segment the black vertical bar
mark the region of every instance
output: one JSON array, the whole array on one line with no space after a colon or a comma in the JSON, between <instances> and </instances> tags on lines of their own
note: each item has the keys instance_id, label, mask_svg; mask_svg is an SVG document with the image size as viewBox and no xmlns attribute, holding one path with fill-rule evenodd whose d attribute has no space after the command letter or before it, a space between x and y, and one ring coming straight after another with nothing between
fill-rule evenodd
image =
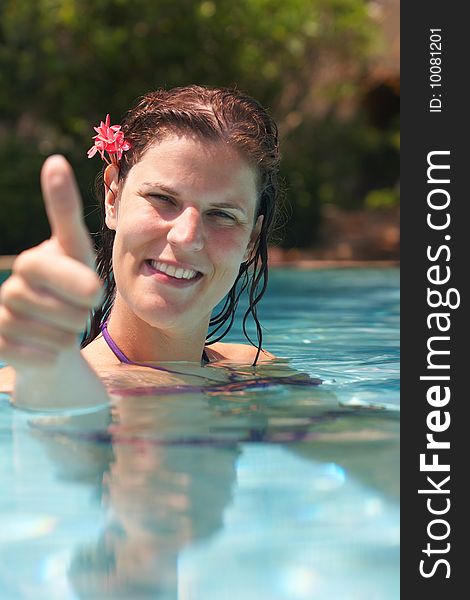
<instances>
[{"instance_id":1,"label":"black vertical bar","mask_svg":"<svg viewBox=\"0 0 470 600\"><path fill-rule=\"evenodd\" d=\"M470 373L468 295L470 223L469 217L470 197L466 182L470 174L470 105L468 95L469 25L463 13L464 3L429 0L425 2L402 2L401 7L401 116L402 122L401 179L402 183L401 352L402 443L401 448L401 598L459 598L468 596L467 578L470 574L470 567L466 565L466 537L470 531L470 524L464 517L464 504L469 504L470 493L465 485L468 470L470 434L468 418L469 386L464 380L464 372ZM431 471L420 465L420 454L428 466L434 459L440 465L449 465L449 471L439 470ZM433 447L428 434L434 442L450 443L450 448ZM436 168L427 173L430 163L451 168ZM430 348L450 353L430 355ZM446 386L451 395L445 404Z\"/></svg>"}]
</instances>

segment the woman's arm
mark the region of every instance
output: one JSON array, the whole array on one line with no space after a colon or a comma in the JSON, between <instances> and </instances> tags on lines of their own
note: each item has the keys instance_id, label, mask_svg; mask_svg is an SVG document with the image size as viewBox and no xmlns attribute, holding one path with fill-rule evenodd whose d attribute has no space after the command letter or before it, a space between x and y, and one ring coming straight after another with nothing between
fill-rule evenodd
<instances>
[{"instance_id":1,"label":"woman's arm","mask_svg":"<svg viewBox=\"0 0 470 600\"><path fill-rule=\"evenodd\" d=\"M20 407L33 409L74 408L93 406L107 401L108 397L104 387L94 370L81 355L78 344L78 334L85 329L90 309L99 302L101 295L101 283L95 271L91 241L83 221L81 200L71 167L62 156L54 156L45 161L41 174L41 184L52 235L49 240L20 254L14 262L11 276L0 288L0 359L15 369L13 400Z\"/></svg>"}]
</instances>

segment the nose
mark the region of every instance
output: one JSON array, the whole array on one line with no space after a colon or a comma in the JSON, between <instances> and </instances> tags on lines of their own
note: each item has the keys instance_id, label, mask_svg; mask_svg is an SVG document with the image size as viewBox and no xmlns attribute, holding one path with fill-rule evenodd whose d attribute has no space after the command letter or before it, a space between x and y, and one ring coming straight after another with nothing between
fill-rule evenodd
<instances>
[{"instance_id":1,"label":"nose","mask_svg":"<svg viewBox=\"0 0 470 600\"><path fill-rule=\"evenodd\" d=\"M167 239L170 245L178 246L182 249L189 251L198 251L202 249L204 245L204 238L203 225L199 212L193 207L187 207L172 221L170 229L167 235Z\"/></svg>"}]
</instances>

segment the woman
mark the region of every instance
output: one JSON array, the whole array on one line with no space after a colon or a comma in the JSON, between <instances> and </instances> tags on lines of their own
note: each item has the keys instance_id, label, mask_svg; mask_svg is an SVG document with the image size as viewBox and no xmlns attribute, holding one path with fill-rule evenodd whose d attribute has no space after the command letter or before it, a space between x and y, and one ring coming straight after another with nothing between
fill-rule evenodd
<instances>
[{"instance_id":1,"label":"woman","mask_svg":"<svg viewBox=\"0 0 470 600\"><path fill-rule=\"evenodd\" d=\"M71 168L62 156L49 157L42 168L41 183L52 234L51 239L19 255L14 264L12 276L2 285L0 313L0 357L13 368L1 370L4 390L15 371L14 400L24 407L88 406L107 401L108 397L100 376L117 370L121 363L156 367L163 361L183 361L200 364L222 361L248 364L273 357L261 348L262 335L255 311L267 283L267 240L273 224L278 189L277 176L279 161L277 126L257 101L236 91L190 86L147 94L127 115L121 129L102 122L89 157L99 152L106 161L105 148L111 158L103 173L104 185L103 222L96 274L89 236L83 223L81 203ZM257 347L219 342L231 326L240 291L248 287L250 306L243 322L251 312L259 334ZM75 337L86 328L90 308L94 313L80 353ZM226 295L226 303L220 312L211 319L211 312ZM210 325L216 340L207 346ZM105 145L106 135L117 143Z\"/></svg>"}]
</instances>

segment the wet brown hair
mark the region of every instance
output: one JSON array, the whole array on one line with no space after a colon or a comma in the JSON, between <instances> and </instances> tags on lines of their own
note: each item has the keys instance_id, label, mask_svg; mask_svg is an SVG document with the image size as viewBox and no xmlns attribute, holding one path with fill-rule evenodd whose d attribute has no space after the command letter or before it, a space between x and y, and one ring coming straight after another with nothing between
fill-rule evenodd
<instances>
[{"instance_id":1,"label":"wet brown hair","mask_svg":"<svg viewBox=\"0 0 470 600\"><path fill-rule=\"evenodd\" d=\"M238 275L221 308L210 320L207 344L215 343L223 338L233 325L236 310L242 293L248 289L249 305L243 317L243 330L246 337L258 350L253 365L257 362L262 346L262 332L257 313L257 306L266 289L268 280L268 241L274 226L279 190L278 173L280 158L277 125L258 101L234 89L206 87L192 85L168 90L159 90L146 94L128 113L122 123L122 131L132 147L123 156L119 165L119 181L123 182L133 165L137 163L148 148L171 133L187 134L211 141L222 141L239 151L242 157L255 168L258 175L259 191L257 216L264 215L261 231L249 259L241 264ZM112 254L115 232L105 225L104 201L99 202L101 213L101 228L98 234L97 270L105 285L105 296L101 305L93 311L88 328L82 339L82 348L96 338L100 331L100 326L109 316L114 300L116 288L112 268ZM256 324L257 344L253 342L247 331L247 321L250 314ZM104 197L102 172L99 197Z\"/></svg>"}]
</instances>

